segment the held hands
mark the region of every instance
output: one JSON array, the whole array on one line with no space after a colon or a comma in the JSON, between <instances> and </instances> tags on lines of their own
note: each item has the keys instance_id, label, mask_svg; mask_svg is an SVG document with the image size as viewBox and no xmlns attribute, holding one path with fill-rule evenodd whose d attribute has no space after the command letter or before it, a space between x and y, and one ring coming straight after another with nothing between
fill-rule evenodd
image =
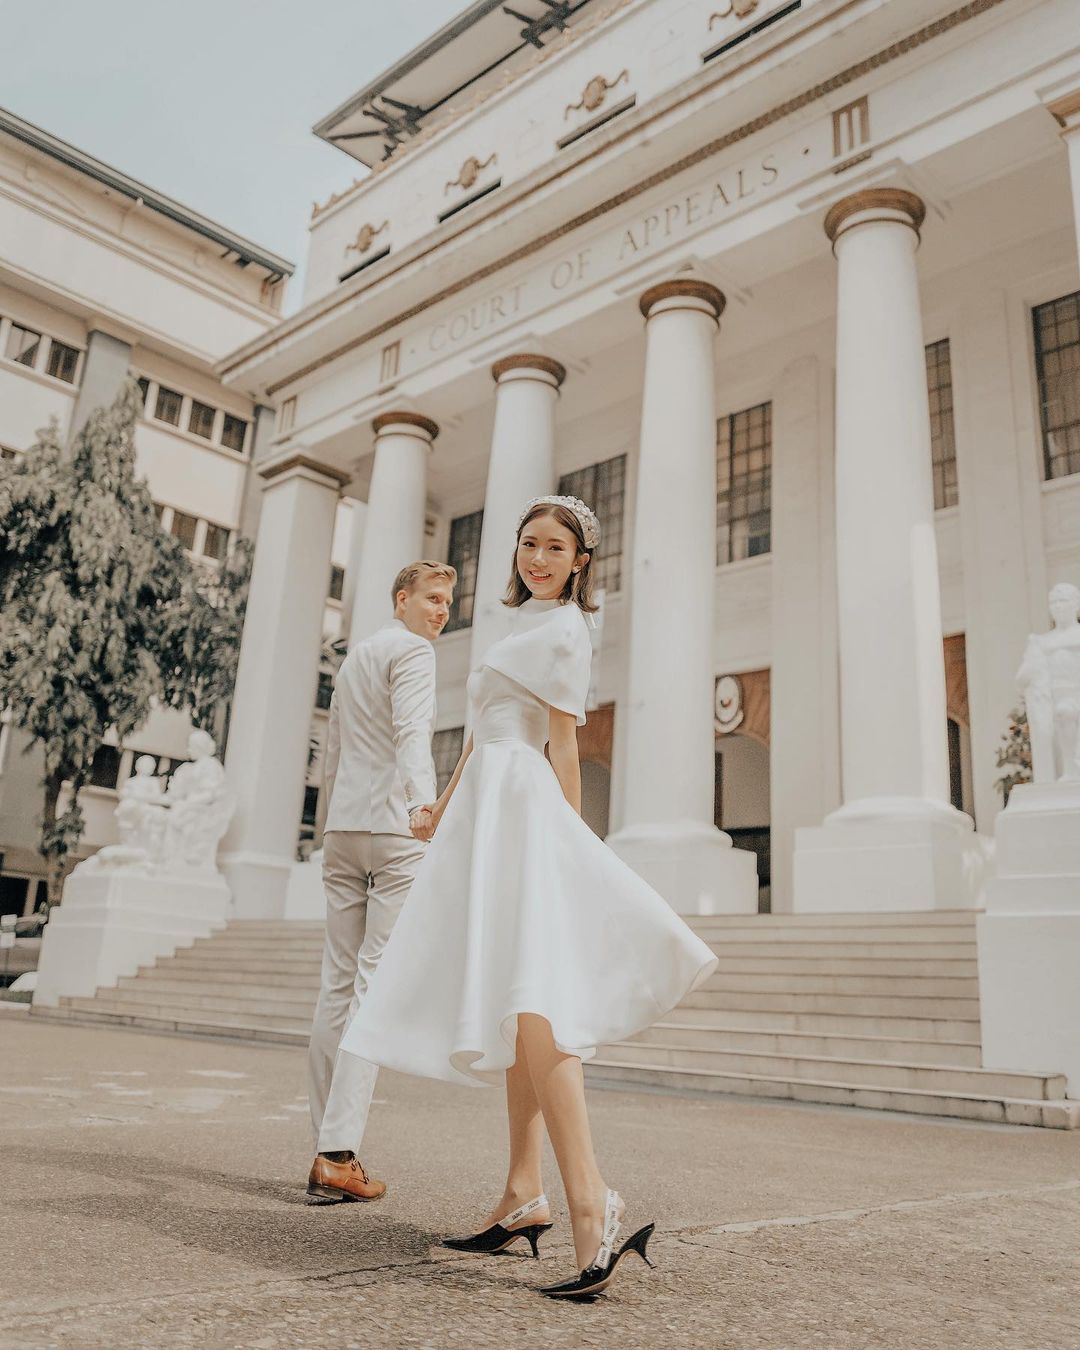
<instances>
[{"instance_id":1,"label":"held hands","mask_svg":"<svg viewBox=\"0 0 1080 1350\"><path fill-rule=\"evenodd\" d=\"M426 805L414 809L410 814L409 819L411 832L416 839L423 842L429 841L433 835L437 822L434 806Z\"/></svg>"}]
</instances>

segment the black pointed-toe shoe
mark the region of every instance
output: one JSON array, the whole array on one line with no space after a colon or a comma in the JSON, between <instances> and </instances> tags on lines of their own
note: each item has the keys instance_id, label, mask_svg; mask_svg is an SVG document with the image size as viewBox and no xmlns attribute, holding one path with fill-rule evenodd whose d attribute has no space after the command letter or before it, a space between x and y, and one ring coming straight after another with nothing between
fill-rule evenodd
<instances>
[{"instance_id":1,"label":"black pointed-toe shoe","mask_svg":"<svg viewBox=\"0 0 1080 1350\"><path fill-rule=\"evenodd\" d=\"M453 1250L481 1254L492 1254L503 1251L521 1237L529 1243L534 1258L539 1258L538 1243L540 1236L552 1228L552 1223L524 1225L516 1228L512 1226L536 1211L549 1205L546 1196L540 1195L480 1233L460 1238L443 1238L442 1245Z\"/></svg>"},{"instance_id":2,"label":"black pointed-toe shoe","mask_svg":"<svg viewBox=\"0 0 1080 1350\"><path fill-rule=\"evenodd\" d=\"M647 1255L647 1244L656 1227L652 1222L638 1230L615 1252L614 1245L620 1225L618 1214L620 1199L616 1192L609 1190L606 1197L603 1237L595 1259L572 1280L540 1288L539 1292L551 1298L590 1298L604 1291L613 1280L624 1257L631 1252L636 1253L650 1268L654 1265Z\"/></svg>"}]
</instances>

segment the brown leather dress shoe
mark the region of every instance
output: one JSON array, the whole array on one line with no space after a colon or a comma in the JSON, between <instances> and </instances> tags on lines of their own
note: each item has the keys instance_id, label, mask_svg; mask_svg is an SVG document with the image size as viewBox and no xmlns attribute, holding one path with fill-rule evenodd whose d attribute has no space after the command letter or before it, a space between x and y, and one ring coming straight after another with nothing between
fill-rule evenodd
<instances>
[{"instance_id":1,"label":"brown leather dress shoe","mask_svg":"<svg viewBox=\"0 0 1080 1350\"><path fill-rule=\"evenodd\" d=\"M325 1203L333 1203L377 1200L385 1194L387 1188L383 1181L370 1178L358 1160L354 1158L344 1162L335 1162L319 1154L314 1161L308 1178L307 1193Z\"/></svg>"}]
</instances>

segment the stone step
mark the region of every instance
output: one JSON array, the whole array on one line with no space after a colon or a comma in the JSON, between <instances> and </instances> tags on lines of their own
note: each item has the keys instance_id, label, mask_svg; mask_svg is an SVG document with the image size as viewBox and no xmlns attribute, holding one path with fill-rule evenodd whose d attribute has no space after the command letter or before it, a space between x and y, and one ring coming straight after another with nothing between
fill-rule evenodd
<instances>
[{"instance_id":1,"label":"stone step","mask_svg":"<svg viewBox=\"0 0 1080 1350\"><path fill-rule=\"evenodd\" d=\"M765 993L832 995L861 995L924 998L978 998L978 977L940 978L923 974L898 976L783 973L776 974L738 973L724 971L711 975L700 987L704 991Z\"/></svg>"},{"instance_id":2,"label":"stone step","mask_svg":"<svg viewBox=\"0 0 1080 1350\"><path fill-rule=\"evenodd\" d=\"M803 974L839 976L848 975L876 978L887 976L950 978L978 978L977 959L892 959L883 956L855 958L845 958L798 955L747 956L741 951L735 953L720 949L717 973L764 975L790 975Z\"/></svg>"},{"instance_id":3,"label":"stone step","mask_svg":"<svg viewBox=\"0 0 1080 1350\"><path fill-rule=\"evenodd\" d=\"M586 1066L586 1083L624 1088L643 1085L681 1091L742 1095L840 1105L910 1113L1070 1130L1080 1128L1080 1101L1019 1099L876 1085L853 1085L829 1081L728 1073L712 1070L676 1070L655 1064L624 1065L597 1058Z\"/></svg>"},{"instance_id":4,"label":"stone step","mask_svg":"<svg viewBox=\"0 0 1080 1350\"><path fill-rule=\"evenodd\" d=\"M210 1020L112 1011L97 1006L97 1000L87 1000L95 1006L84 1009L65 1007L31 1007L31 1014L46 1020L79 1024L124 1027L152 1031L247 1040L276 1044L307 1046L310 1027L273 1027L236 1021Z\"/></svg>"},{"instance_id":5,"label":"stone step","mask_svg":"<svg viewBox=\"0 0 1080 1350\"><path fill-rule=\"evenodd\" d=\"M716 955L733 959L791 959L831 961L852 959L867 960L902 960L920 963L941 960L973 962L977 960L977 945L975 941L936 943L809 942L778 937L773 939L734 942L705 939Z\"/></svg>"},{"instance_id":6,"label":"stone step","mask_svg":"<svg viewBox=\"0 0 1080 1350\"><path fill-rule=\"evenodd\" d=\"M243 977L232 976L226 984L209 976L205 972L191 971L186 979L178 972L152 967L146 973L120 978L115 989L128 993L144 992L159 999L168 994L205 997L218 997L227 995L237 1002L252 1000L272 1000L283 994L292 999L305 998L314 1003L319 991L318 973L312 978L299 978L290 975L271 979L267 976Z\"/></svg>"},{"instance_id":7,"label":"stone step","mask_svg":"<svg viewBox=\"0 0 1080 1350\"><path fill-rule=\"evenodd\" d=\"M316 956L306 957L284 952L258 956L235 955L213 952L207 952L197 956L181 952L168 959L178 968L203 970L219 974L234 971L294 971L298 973L314 972L317 980L321 967L321 958ZM164 960L158 966L165 966Z\"/></svg>"},{"instance_id":8,"label":"stone step","mask_svg":"<svg viewBox=\"0 0 1080 1350\"><path fill-rule=\"evenodd\" d=\"M664 1016L664 1022L709 1027L718 1026L768 1031L798 1031L816 1034L860 1035L980 1043L980 1025L978 1017L944 1017L861 1015L849 1013L772 1010L750 1010L740 1006L724 1009L689 1006L685 1003Z\"/></svg>"},{"instance_id":9,"label":"stone step","mask_svg":"<svg viewBox=\"0 0 1080 1350\"><path fill-rule=\"evenodd\" d=\"M776 1012L813 1012L874 1017L921 1017L950 1020L976 1020L979 1016L979 999L943 996L922 997L899 995L893 996L828 992L781 992L777 991L700 989L687 996L680 1006L684 1008Z\"/></svg>"},{"instance_id":10,"label":"stone step","mask_svg":"<svg viewBox=\"0 0 1080 1350\"><path fill-rule=\"evenodd\" d=\"M312 1009L285 1007L275 1010L263 1004L253 1007L238 1002L230 1008L209 1010L196 1001L191 1004L177 1003L173 998L128 1000L110 989L90 998L65 998L60 1005L81 1012L101 1011L129 1017L144 1016L160 1020L213 1022L228 1026L242 1025L281 1028L304 1029L306 1035L310 1030Z\"/></svg>"},{"instance_id":11,"label":"stone step","mask_svg":"<svg viewBox=\"0 0 1080 1350\"><path fill-rule=\"evenodd\" d=\"M220 938L201 938L191 945L179 950L192 956L237 956L246 954L259 955L298 955L317 958L323 951L323 941L310 939L291 939L287 936L250 939L230 936L225 932Z\"/></svg>"},{"instance_id":12,"label":"stone step","mask_svg":"<svg viewBox=\"0 0 1080 1350\"><path fill-rule=\"evenodd\" d=\"M972 909L948 910L847 912L693 915L682 916L692 927L708 926L722 928L809 928L826 927L871 928L974 927L979 911Z\"/></svg>"},{"instance_id":13,"label":"stone step","mask_svg":"<svg viewBox=\"0 0 1080 1350\"><path fill-rule=\"evenodd\" d=\"M715 1048L662 1045L650 1040L601 1046L597 1057L607 1062L635 1066L643 1063L672 1070L715 1070L743 1076L838 1082L850 1086L872 1086L939 1091L944 1094L958 1093L986 1097L1007 1097L1034 1100L1059 1100L1065 1098L1066 1082L1065 1075L1015 1071L1002 1071L945 1064L918 1064L758 1051L750 1052Z\"/></svg>"},{"instance_id":14,"label":"stone step","mask_svg":"<svg viewBox=\"0 0 1080 1350\"><path fill-rule=\"evenodd\" d=\"M321 938L326 928L322 921L266 920L248 920L234 919L229 922L226 932L250 934L266 933L287 935L291 937L313 935Z\"/></svg>"},{"instance_id":15,"label":"stone step","mask_svg":"<svg viewBox=\"0 0 1080 1350\"><path fill-rule=\"evenodd\" d=\"M713 1026L666 1021L654 1025L622 1043L629 1046L646 1042L664 1046L779 1053L800 1056L822 1056L841 1059L868 1059L910 1063L947 1064L962 1067L981 1067L981 1048L977 1041L950 1041L902 1037L833 1034L730 1026Z\"/></svg>"},{"instance_id":16,"label":"stone step","mask_svg":"<svg viewBox=\"0 0 1080 1350\"><path fill-rule=\"evenodd\" d=\"M974 926L880 927L854 927L826 926L808 928L759 925L751 927L720 927L695 921L690 926L708 943L779 943L796 942L806 944L857 942L883 948L899 943L910 945L972 943L977 941Z\"/></svg>"}]
</instances>

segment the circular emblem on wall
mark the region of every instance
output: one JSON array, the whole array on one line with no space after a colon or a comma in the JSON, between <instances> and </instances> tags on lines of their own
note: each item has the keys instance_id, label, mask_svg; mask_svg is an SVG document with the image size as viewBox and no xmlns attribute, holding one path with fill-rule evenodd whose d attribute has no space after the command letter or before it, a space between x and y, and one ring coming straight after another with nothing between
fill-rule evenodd
<instances>
[{"instance_id":1,"label":"circular emblem on wall","mask_svg":"<svg viewBox=\"0 0 1080 1350\"><path fill-rule=\"evenodd\" d=\"M732 733L743 723L744 717L742 684L738 677L731 675L724 675L717 679L715 689L715 723L716 733L721 735Z\"/></svg>"}]
</instances>

